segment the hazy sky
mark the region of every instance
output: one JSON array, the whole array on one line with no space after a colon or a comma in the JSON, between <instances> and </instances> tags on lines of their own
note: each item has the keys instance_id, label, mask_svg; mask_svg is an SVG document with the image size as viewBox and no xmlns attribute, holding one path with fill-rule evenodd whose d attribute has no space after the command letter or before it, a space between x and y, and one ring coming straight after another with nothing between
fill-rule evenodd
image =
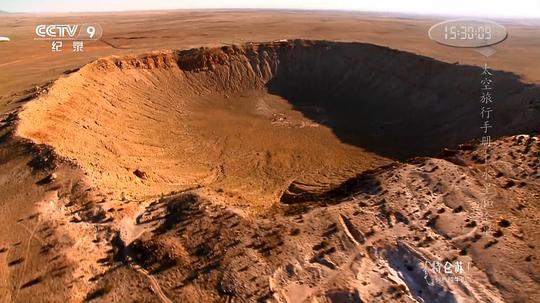
<instances>
[{"instance_id":1,"label":"hazy sky","mask_svg":"<svg viewBox=\"0 0 540 303\"><path fill-rule=\"evenodd\" d=\"M506 17L533 17L540 18L540 0L193 0L189 1L143 0L90 0L86 1L76 0L0 0L0 10L15 12L48 12L105 11L140 10L212 8L278 8L356 10L362 11L395 12L427 14L439 14L465 16Z\"/></svg>"}]
</instances>

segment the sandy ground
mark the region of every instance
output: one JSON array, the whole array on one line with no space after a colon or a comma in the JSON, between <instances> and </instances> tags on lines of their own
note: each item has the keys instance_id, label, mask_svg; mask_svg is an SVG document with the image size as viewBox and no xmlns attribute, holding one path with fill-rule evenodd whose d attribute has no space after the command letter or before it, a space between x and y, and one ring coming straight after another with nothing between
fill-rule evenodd
<instances>
[{"instance_id":1,"label":"sandy ground","mask_svg":"<svg viewBox=\"0 0 540 303\"><path fill-rule=\"evenodd\" d=\"M0 229L7 231L0 236L0 302L128 302L469 302L533 302L540 294L538 271L539 156L540 78L540 29L538 21L505 22L510 36L489 60L474 51L446 48L428 40L427 30L437 19L416 19L333 12L231 11L175 11L104 14L48 15L1 15L0 34L9 36L13 41L0 44L0 110L3 114L0 126ZM491 172L493 206L485 223L479 203L483 196L483 147L469 141L480 136L476 107L478 67L487 63L496 70L498 104ZM50 53L50 43L32 40L35 23L100 23L104 30L103 40L86 44L84 53ZM468 266L462 283L443 281L425 265L432 260L464 262ZM246 42L297 38L348 42L334 43L299 40L287 43L251 44Z\"/></svg>"}]
</instances>

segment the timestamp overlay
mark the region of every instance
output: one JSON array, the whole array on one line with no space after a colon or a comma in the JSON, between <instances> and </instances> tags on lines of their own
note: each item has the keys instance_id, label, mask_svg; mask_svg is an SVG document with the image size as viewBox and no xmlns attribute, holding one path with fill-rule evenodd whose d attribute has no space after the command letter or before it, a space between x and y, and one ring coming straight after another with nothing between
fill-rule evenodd
<instances>
[{"instance_id":1,"label":"timestamp overlay","mask_svg":"<svg viewBox=\"0 0 540 303\"><path fill-rule=\"evenodd\" d=\"M495 22L486 20L475 20L455 19L441 22L434 25L430 28L428 34L430 38L438 43L448 46L462 48L486 48L501 43L506 39L508 35L505 27Z\"/></svg>"},{"instance_id":2,"label":"timestamp overlay","mask_svg":"<svg viewBox=\"0 0 540 303\"><path fill-rule=\"evenodd\" d=\"M488 211L493 205L492 194L490 193L491 181L490 177L491 173L490 159L492 158L490 145L492 140L490 130L493 126L494 117L492 113L494 108L495 101L493 95L495 88L493 84L493 75L494 71L488 66L488 58L496 53L495 46L500 43L506 40L508 34L505 27L493 21L476 19L454 19L441 22L434 25L429 29L428 35L430 39L444 46L456 48L469 48L476 51L485 56L485 61L480 65L484 67L479 70L479 80L480 94L477 100L478 104L478 113L480 120L479 126L481 135L479 140L484 153L483 185L484 189L479 206L481 210L479 220L482 225L482 232L487 233L490 228ZM449 274L449 268L456 267L463 271L463 264L456 264L442 263L436 260L432 260L424 270L427 278L427 270L431 269L432 273L441 273L441 267L444 267L444 273Z\"/></svg>"}]
</instances>

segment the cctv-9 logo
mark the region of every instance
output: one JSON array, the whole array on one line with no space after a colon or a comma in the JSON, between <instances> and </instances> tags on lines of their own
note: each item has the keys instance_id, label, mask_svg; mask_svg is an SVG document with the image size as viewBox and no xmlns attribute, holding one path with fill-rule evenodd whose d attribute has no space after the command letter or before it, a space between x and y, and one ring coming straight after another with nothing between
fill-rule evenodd
<instances>
[{"instance_id":1,"label":"cctv-9 logo","mask_svg":"<svg viewBox=\"0 0 540 303\"><path fill-rule=\"evenodd\" d=\"M99 24L91 23L84 24L59 24L41 25L37 25L35 29L36 39L41 40L99 40L103 34L103 30Z\"/></svg>"}]
</instances>

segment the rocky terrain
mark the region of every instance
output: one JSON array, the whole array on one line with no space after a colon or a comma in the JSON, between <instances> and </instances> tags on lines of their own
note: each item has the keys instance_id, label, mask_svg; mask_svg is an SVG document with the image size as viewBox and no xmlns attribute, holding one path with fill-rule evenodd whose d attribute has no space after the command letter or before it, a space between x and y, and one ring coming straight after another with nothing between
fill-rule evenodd
<instances>
[{"instance_id":1,"label":"rocky terrain","mask_svg":"<svg viewBox=\"0 0 540 303\"><path fill-rule=\"evenodd\" d=\"M14 230L3 237L0 249L2 285L0 297L9 301L182 302L533 302L540 294L538 267L540 180L539 167L540 87L523 82L511 72L494 71L496 108L489 162L490 197L494 204L486 210L481 205L485 188L485 147L477 142L481 135L478 100L481 68L443 62L414 54L365 43L296 40L106 57L74 70L48 85L29 91L18 101L22 105L3 117L0 136L0 167L0 186L3 230ZM456 282L431 267L434 262L464 264Z\"/></svg>"}]
</instances>

